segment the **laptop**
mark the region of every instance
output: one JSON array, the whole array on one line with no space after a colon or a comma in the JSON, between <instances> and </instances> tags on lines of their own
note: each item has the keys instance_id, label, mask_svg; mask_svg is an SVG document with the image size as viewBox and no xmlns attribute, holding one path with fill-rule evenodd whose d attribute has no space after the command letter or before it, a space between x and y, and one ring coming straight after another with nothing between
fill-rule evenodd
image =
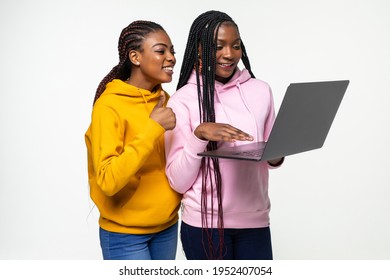
<instances>
[{"instance_id":1,"label":"laptop","mask_svg":"<svg viewBox=\"0 0 390 280\"><path fill-rule=\"evenodd\" d=\"M197 154L201 156L234 159L260 161L270 160L321 148L324 143L344 95L349 84L349 80L339 80L337 81L329 81L298 83L291 83L288 87L275 120L267 142L255 142L240 145L239 141L236 142L237 146L226 147L211 151L207 151Z\"/></svg>"}]
</instances>

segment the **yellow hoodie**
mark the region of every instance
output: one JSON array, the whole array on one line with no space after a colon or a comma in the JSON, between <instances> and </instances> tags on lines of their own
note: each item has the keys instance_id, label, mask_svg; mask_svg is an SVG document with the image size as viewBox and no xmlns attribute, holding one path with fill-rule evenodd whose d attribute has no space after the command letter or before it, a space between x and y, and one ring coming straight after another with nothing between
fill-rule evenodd
<instances>
[{"instance_id":1,"label":"yellow hoodie","mask_svg":"<svg viewBox=\"0 0 390 280\"><path fill-rule=\"evenodd\" d=\"M92 121L85 135L88 157L88 171L91 197L98 208L100 213L99 224L105 230L114 232L136 234L147 234L162 231L177 222L181 196L171 188L165 175L164 128L148 116L158 102L161 92L161 87L154 92L136 88L120 80L116 79L106 85L106 89L94 105L92 113Z\"/></svg>"}]
</instances>

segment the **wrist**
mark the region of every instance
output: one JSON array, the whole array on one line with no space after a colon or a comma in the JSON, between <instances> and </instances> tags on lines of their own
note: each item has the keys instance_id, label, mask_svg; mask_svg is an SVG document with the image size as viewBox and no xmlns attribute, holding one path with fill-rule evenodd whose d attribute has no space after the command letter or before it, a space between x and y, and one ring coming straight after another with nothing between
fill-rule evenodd
<instances>
[{"instance_id":1,"label":"wrist","mask_svg":"<svg viewBox=\"0 0 390 280\"><path fill-rule=\"evenodd\" d=\"M203 140L208 140L203 137L202 127L201 124L194 130L194 134L198 139Z\"/></svg>"}]
</instances>

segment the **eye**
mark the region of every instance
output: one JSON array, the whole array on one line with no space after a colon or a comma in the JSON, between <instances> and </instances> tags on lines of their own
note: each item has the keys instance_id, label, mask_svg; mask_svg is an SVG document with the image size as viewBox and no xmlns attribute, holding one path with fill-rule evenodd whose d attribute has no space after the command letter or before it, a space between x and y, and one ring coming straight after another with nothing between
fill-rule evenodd
<instances>
[{"instance_id":1,"label":"eye","mask_svg":"<svg viewBox=\"0 0 390 280\"><path fill-rule=\"evenodd\" d=\"M241 45L235 45L232 47L236 50L240 50L241 49Z\"/></svg>"},{"instance_id":2,"label":"eye","mask_svg":"<svg viewBox=\"0 0 390 280\"><path fill-rule=\"evenodd\" d=\"M156 52L163 55L165 52L165 50L155 50L155 52Z\"/></svg>"}]
</instances>

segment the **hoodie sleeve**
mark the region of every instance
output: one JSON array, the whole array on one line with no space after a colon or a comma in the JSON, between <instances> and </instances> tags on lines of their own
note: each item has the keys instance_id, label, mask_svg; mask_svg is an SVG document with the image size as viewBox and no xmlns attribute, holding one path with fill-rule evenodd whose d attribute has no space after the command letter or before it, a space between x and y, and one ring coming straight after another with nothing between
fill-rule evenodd
<instances>
[{"instance_id":1,"label":"hoodie sleeve","mask_svg":"<svg viewBox=\"0 0 390 280\"><path fill-rule=\"evenodd\" d=\"M265 138L267 142L269 137L269 136L271 132L273 125L274 124L276 115L275 114L274 101L272 91L270 87L269 90L269 114L265 122L264 127L264 140ZM277 165L272 165L268 163L268 167L271 169L274 169L280 167L283 163L284 161L284 157L283 160Z\"/></svg>"},{"instance_id":2,"label":"hoodie sleeve","mask_svg":"<svg viewBox=\"0 0 390 280\"><path fill-rule=\"evenodd\" d=\"M96 177L97 183L104 193L109 196L114 195L127 185L132 178L144 164L153 150L157 140L166 131L158 123L150 119L145 123L144 129L129 142L124 143L124 129L121 124L121 120L116 111L108 106L98 105L96 104L92 114L92 120L90 130L91 146L91 154L93 167L96 173Z\"/></svg>"},{"instance_id":3,"label":"hoodie sleeve","mask_svg":"<svg viewBox=\"0 0 390 280\"><path fill-rule=\"evenodd\" d=\"M166 173L169 181L173 189L179 193L184 193L191 188L198 176L202 157L198 156L197 153L204 151L208 143L208 141L201 140L194 135L190 122L190 112L187 107L182 104L174 102L172 97L167 105L172 108L176 116L176 126L173 130L165 132L165 147L167 163L166 168Z\"/></svg>"}]
</instances>

